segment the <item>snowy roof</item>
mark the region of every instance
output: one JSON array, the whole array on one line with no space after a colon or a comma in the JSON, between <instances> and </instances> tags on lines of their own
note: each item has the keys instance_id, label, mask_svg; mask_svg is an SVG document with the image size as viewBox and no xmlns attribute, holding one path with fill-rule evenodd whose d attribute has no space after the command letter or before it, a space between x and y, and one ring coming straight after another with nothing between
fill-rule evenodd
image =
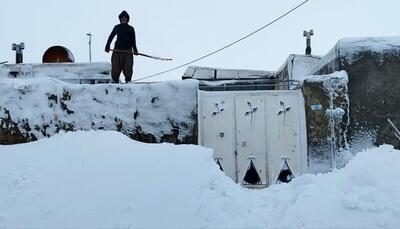
<instances>
[{"instance_id":1,"label":"snowy roof","mask_svg":"<svg viewBox=\"0 0 400 229\"><path fill-rule=\"evenodd\" d=\"M278 74L285 70L286 66L287 67L288 75L288 79L291 80L298 80L302 78L304 76L310 74L311 69L315 66L319 64L321 60L321 56L308 55L290 54L284 63L279 69L276 74Z\"/></svg>"},{"instance_id":2,"label":"snowy roof","mask_svg":"<svg viewBox=\"0 0 400 229\"><path fill-rule=\"evenodd\" d=\"M395 36L393 37L373 37L351 38L346 38L339 40L336 45L340 51L340 56L350 56L355 53L359 52L368 51L376 53L395 52L400 52L400 36Z\"/></svg>"},{"instance_id":3,"label":"snowy roof","mask_svg":"<svg viewBox=\"0 0 400 229\"><path fill-rule=\"evenodd\" d=\"M185 79L190 78L202 80L220 80L243 79L269 79L274 78L276 72L269 71L257 70L235 69L228 69L214 68L194 66L189 66L182 77Z\"/></svg>"},{"instance_id":4,"label":"snowy roof","mask_svg":"<svg viewBox=\"0 0 400 229\"><path fill-rule=\"evenodd\" d=\"M49 77L69 82L74 82L79 79L81 80L88 79L97 79L110 80L110 75L111 67L110 63L102 62L97 63L62 63L40 64L12 64L0 65L0 77L7 77L13 76L26 78Z\"/></svg>"},{"instance_id":5,"label":"snowy roof","mask_svg":"<svg viewBox=\"0 0 400 229\"><path fill-rule=\"evenodd\" d=\"M329 63L338 58L343 58L346 62L351 63L359 59L361 53L369 52L370 53L378 54L382 56L386 54L393 55L393 54L400 55L400 36L394 36L390 37L370 37L348 38L344 38L338 41L334 47L322 58L320 64L313 67L311 74L315 73L325 65Z\"/></svg>"}]
</instances>

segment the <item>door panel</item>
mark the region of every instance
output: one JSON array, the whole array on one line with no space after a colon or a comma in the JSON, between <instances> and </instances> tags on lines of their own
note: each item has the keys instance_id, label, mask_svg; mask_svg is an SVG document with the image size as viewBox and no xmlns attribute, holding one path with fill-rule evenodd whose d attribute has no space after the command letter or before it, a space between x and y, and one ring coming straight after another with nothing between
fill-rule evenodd
<instances>
[{"instance_id":1,"label":"door panel","mask_svg":"<svg viewBox=\"0 0 400 229\"><path fill-rule=\"evenodd\" d=\"M214 158L220 165L225 173L235 181L236 181L235 157L234 128L233 126L234 122L233 97L228 94L206 94L201 97L202 113L200 119L199 128L201 131L201 145L214 149Z\"/></svg>"},{"instance_id":2,"label":"door panel","mask_svg":"<svg viewBox=\"0 0 400 229\"><path fill-rule=\"evenodd\" d=\"M238 183L250 187L257 187L268 186L275 183L281 169L283 157L288 158L287 162L292 173L296 176L306 173L308 168L307 163L306 131L305 122L304 100L301 91L289 91L225 92L209 92L199 91L199 144L214 149L214 158L226 174Z\"/></svg>"},{"instance_id":3,"label":"door panel","mask_svg":"<svg viewBox=\"0 0 400 229\"><path fill-rule=\"evenodd\" d=\"M280 171L283 157L288 157L288 163L292 172L296 176L302 173L302 159L301 155L302 151L300 141L300 113L298 95L293 93L276 93L270 95L266 101L268 105L267 122L269 145L268 153L269 167L269 172L271 179L271 183L275 183Z\"/></svg>"},{"instance_id":4,"label":"door panel","mask_svg":"<svg viewBox=\"0 0 400 229\"><path fill-rule=\"evenodd\" d=\"M252 186L254 184L254 176L259 176L260 180L257 184L264 185L268 184L266 169L266 144L265 121L265 106L264 102L265 98L262 94L247 94L235 95L235 112L236 136L237 158L237 170L239 183L244 184L250 184L244 180L247 171L253 178Z\"/></svg>"}]
</instances>

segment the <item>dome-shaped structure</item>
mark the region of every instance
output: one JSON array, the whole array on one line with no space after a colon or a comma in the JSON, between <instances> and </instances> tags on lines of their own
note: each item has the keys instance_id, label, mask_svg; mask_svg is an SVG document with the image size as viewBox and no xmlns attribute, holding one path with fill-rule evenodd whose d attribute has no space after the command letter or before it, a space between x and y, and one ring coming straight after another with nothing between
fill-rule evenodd
<instances>
[{"instance_id":1,"label":"dome-shaped structure","mask_svg":"<svg viewBox=\"0 0 400 229\"><path fill-rule=\"evenodd\" d=\"M45 63L52 63L75 62L74 56L73 55L70 50L62 46L52 46L46 50L43 56L42 62Z\"/></svg>"}]
</instances>

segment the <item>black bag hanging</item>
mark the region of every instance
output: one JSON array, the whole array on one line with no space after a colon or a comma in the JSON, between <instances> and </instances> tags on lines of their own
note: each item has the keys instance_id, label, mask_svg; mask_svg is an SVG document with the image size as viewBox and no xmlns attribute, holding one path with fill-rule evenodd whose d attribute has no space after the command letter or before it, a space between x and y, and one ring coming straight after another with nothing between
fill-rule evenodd
<instances>
[{"instance_id":1,"label":"black bag hanging","mask_svg":"<svg viewBox=\"0 0 400 229\"><path fill-rule=\"evenodd\" d=\"M295 178L290 168L288 163L288 159L287 157L283 157L282 160L283 160L282 162L281 169L276 181L277 185L279 183L288 183L293 179Z\"/></svg>"},{"instance_id":2,"label":"black bag hanging","mask_svg":"<svg viewBox=\"0 0 400 229\"><path fill-rule=\"evenodd\" d=\"M245 184L249 184L254 185L261 184L262 182L261 178L260 177L254 164L253 159L251 159L249 166L243 179L243 183Z\"/></svg>"}]
</instances>

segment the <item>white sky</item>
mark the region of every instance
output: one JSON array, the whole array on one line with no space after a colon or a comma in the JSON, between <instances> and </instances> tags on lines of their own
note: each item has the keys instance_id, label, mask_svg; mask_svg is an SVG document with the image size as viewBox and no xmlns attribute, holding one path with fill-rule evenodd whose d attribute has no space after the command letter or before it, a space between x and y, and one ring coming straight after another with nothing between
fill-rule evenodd
<instances>
[{"instance_id":1,"label":"white sky","mask_svg":"<svg viewBox=\"0 0 400 229\"><path fill-rule=\"evenodd\" d=\"M110 61L110 55L104 52L105 43L114 25L118 23L118 14L125 9L131 16L130 24L135 27L137 38L137 45L140 52L174 58L172 62L163 62L139 57L135 58L134 78L139 78L174 67L215 50L262 26L301 2L303 0L282 0L278 1L266 0L149 0L98 0L94 1L72 0L57 1L49 0L22 0L16 1L2 0L0 7L0 62L7 60L11 63L15 63L15 54L11 49L11 43L25 42L24 63L40 63L45 50L52 45L62 45L71 50L77 62L88 62L88 40L86 33L93 32L92 61ZM400 10L400 2L396 0L310 0L307 4L279 22L233 47L207 59L200 61L195 65L203 66L268 70L276 71L290 53L304 54L305 40L302 35L302 30L314 28L314 34L312 42L312 54L323 55L342 37L377 36L390 36L399 35ZM180 79L185 69L184 68L151 80Z\"/></svg>"}]
</instances>

